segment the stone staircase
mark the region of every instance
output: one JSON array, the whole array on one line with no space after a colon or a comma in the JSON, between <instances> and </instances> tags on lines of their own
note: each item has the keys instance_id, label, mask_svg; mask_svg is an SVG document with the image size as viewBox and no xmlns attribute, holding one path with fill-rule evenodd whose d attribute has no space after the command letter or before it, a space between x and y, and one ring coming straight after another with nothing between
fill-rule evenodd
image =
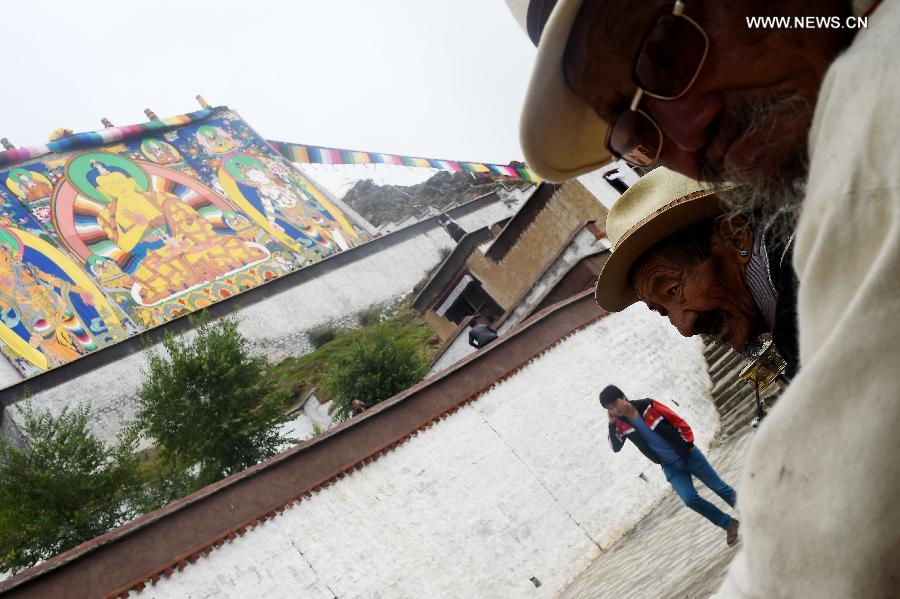
<instances>
[{"instance_id":1,"label":"stone staircase","mask_svg":"<svg viewBox=\"0 0 900 599\"><path fill-rule=\"evenodd\" d=\"M717 441L721 443L735 434L741 434L748 431L756 414L755 393L748 383L738 377L738 373L747 365L748 360L724 344L713 342L707 346L704 352L713 386L713 400L719 413L722 425Z\"/></svg>"}]
</instances>

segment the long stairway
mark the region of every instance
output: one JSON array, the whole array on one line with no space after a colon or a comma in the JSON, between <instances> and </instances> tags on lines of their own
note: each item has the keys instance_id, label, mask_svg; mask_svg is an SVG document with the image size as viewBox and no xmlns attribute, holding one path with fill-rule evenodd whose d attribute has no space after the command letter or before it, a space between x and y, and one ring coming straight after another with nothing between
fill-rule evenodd
<instances>
[{"instance_id":1,"label":"long stairway","mask_svg":"<svg viewBox=\"0 0 900 599\"><path fill-rule=\"evenodd\" d=\"M736 433L746 432L756 414L755 395L751 385L738 377L738 373L748 364L748 360L724 344L713 342L704 351L713 385L713 399L720 416L722 427L717 442L722 443Z\"/></svg>"}]
</instances>

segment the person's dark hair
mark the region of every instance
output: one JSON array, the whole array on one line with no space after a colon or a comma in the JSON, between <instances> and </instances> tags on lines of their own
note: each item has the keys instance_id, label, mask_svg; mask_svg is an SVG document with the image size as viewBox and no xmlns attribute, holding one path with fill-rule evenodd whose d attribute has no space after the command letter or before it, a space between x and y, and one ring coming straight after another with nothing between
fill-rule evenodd
<instances>
[{"instance_id":1,"label":"person's dark hair","mask_svg":"<svg viewBox=\"0 0 900 599\"><path fill-rule=\"evenodd\" d=\"M717 217L709 217L671 234L653 246L635 261L632 265L628 275L629 286L634 287L636 273L651 257L663 253L672 263L692 267L711 257L711 241L715 228Z\"/></svg>"},{"instance_id":2,"label":"person's dark hair","mask_svg":"<svg viewBox=\"0 0 900 599\"><path fill-rule=\"evenodd\" d=\"M613 404L620 398L625 397L625 394L617 387L613 385L609 385L600 392L599 397L600 402L603 407L606 408Z\"/></svg>"}]
</instances>

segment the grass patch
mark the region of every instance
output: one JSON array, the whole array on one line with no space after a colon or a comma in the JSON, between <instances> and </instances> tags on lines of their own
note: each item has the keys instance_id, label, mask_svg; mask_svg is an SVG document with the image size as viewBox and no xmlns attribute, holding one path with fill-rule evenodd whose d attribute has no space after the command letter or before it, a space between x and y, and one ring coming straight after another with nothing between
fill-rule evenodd
<instances>
[{"instance_id":1,"label":"grass patch","mask_svg":"<svg viewBox=\"0 0 900 599\"><path fill-rule=\"evenodd\" d=\"M367 327L356 329L344 329L332 339L325 342L311 353L297 357L289 357L269 367L266 375L276 382L276 393L284 393L290 404L301 399L312 389L318 387L321 380L332 364L348 353L358 339L368 333L372 328L380 325L388 328L390 332L418 346L429 361L434 357L439 344L435 333L421 317L405 304L380 323L376 322ZM330 398L319 397L324 401ZM321 390L316 394L322 396Z\"/></svg>"},{"instance_id":2,"label":"grass patch","mask_svg":"<svg viewBox=\"0 0 900 599\"><path fill-rule=\"evenodd\" d=\"M359 313L358 317L359 323L362 328L367 328L377 324L381 321L384 311L382 307L376 305L365 309Z\"/></svg>"},{"instance_id":3,"label":"grass patch","mask_svg":"<svg viewBox=\"0 0 900 599\"><path fill-rule=\"evenodd\" d=\"M339 327L331 325L323 325L311 329L308 333L308 338L310 343L314 349L318 349L327 343L337 338L342 331Z\"/></svg>"}]
</instances>

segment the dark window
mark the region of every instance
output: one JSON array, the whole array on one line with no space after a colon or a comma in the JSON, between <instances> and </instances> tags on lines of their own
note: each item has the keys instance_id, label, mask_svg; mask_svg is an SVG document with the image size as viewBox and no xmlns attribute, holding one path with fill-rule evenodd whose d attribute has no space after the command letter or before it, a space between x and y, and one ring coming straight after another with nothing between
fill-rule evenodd
<instances>
[{"instance_id":1,"label":"dark window","mask_svg":"<svg viewBox=\"0 0 900 599\"><path fill-rule=\"evenodd\" d=\"M603 174L603 178L620 194L624 193L629 187L625 181L623 175L619 169L613 169Z\"/></svg>"},{"instance_id":2,"label":"dark window","mask_svg":"<svg viewBox=\"0 0 900 599\"><path fill-rule=\"evenodd\" d=\"M501 317L504 311L483 288L479 281L475 280L470 283L446 312L445 317L456 324L460 324L465 317L476 314L484 315L491 323Z\"/></svg>"}]
</instances>

